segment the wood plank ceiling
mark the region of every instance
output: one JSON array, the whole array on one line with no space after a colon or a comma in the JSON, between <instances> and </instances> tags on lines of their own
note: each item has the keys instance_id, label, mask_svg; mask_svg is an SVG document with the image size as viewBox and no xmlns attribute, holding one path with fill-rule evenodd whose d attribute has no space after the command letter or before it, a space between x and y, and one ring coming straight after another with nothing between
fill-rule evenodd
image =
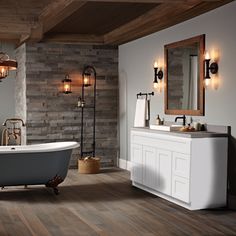
<instances>
[{"instance_id":1,"label":"wood plank ceiling","mask_svg":"<svg viewBox=\"0 0 236 236\"><path fill-rule=\"evenodd\" d=\"M233 0L130 0L56 0L0 0L0 42L11 41L19 45L27 41L34 42L46 41L44 42L78 43L107 44L119 45L161 30L197 16L211 10L228 3Z\"/></svg>"}]
</instances>

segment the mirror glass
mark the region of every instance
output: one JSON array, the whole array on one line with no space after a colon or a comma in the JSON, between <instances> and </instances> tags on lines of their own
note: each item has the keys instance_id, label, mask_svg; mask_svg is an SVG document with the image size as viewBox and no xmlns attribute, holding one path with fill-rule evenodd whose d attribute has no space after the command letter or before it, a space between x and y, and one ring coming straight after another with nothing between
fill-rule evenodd
<instances>
[{"instance_id":1,"label":"mirror glass","mask_svg":"<svg viewBox=\"0 0 236 236\"><path fill-rule=\"evenodd\" d=\"M174 114L197 115L204 115L204 94L203 81L204 73L203 69L204 64L204 60L203 56L204 52L204 35L203 35L181 41L166 45L165 46L165 63L166 87L165 94L165 114Z\"/></svg>"}]
</instances>

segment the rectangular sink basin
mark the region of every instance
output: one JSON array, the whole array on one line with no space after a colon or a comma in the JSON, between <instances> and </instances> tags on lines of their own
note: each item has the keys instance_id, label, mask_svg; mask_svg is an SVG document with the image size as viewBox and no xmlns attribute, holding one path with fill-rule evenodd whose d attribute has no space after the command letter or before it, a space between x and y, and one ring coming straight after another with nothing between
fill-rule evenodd
<instances>
[{"instance_id":1,"label":"rectangular sink basin","mask_svg":"<svg viewBox=\"0 0 236 236\"><path fill-rule=\"evenodd\" d=\"M150 125L150 129L158 130L163 131L178 131L184 126L180 125L173 125L169 126L165 125Z\"/></svg>"}]
</instances>

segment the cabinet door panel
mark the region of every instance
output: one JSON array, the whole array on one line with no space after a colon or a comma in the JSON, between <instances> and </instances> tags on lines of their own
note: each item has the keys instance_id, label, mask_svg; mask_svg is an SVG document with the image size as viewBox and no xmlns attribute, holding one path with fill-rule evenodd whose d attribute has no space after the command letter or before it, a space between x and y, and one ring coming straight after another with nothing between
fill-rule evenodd
<instances>
[{"instance_id":1,"label":"cabinet door panel","mask_svg":"<svg viewBox=\"0 0 236 236\"><path fill-rule=\"evenodd\" d=\"M188 179L183 178L178 176L173 176L172 187L172 195L173 197L185 202L189 203L189 183Z\"/></svg>"},{"instance_id":2,"label":"cabinet door panel","mask_svg":"<svg viewBox=\"0 0 236 236\"><path fill-rule=\"evenodd\" d=\"M175 175L189 179L190 175L190 156L185 154L179 153L174 152L173 154L173 158L172 169L174 175Z\"/></svg>"},{"instance_id":3,"label":"cabinet door panel","mask_svg":"<svg viewBox=\"0 0 236 236\"><path fill-rule=\"evenodd\" d=\"M171 168L172 160L171 153L170 151L162 150L158 149L160 150L157 150L157 169L158 175L157 180L158 178L158 183L157 185L158 191L162 192L162 193L170 195L171 193L171 176L172 176L171 172Z\"/></svg>"},{"instance_id":4,"label":"cabinet door panel","mask_svg":"<svg viewBox=\"0 0 236 236\"><path fill-rule=\"evenodd\" d=\"M131 160L132 164L131 173L131 180L138 183L143 183L143 166L142 149L142 145L135 144L131 144Z\"/></svg>"},{"instance_id":5,"label":"cabinet door panel","mask_svg":"<svg viewBox=\"0 0 236 236\"><path fill-rule=\"evenodd\" d=\"M148 187L155 189L156 187L156 183L157 177L156 179L157 174L156 167L156 149L152 147L144 146L143 147L143 166L144 170L143 175L143 184L147 186Z\"/></svg>"}]
</instances>

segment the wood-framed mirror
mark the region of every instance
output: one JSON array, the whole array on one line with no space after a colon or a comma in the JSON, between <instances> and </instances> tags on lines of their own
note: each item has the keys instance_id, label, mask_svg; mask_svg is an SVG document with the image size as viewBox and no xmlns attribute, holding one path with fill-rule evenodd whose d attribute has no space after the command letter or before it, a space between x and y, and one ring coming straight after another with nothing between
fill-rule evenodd
<instances>
[{"instance_id":1,"label":"wood-framed mirror","mask_svg":"<svg viewBox=\"0 0 236 236\"><path fill-rule=\"evenodd\" d=\"M181 115L185 115L204 116L204 81L204 63L205 41L205 35L200 35L195 37L172 43L164 46L165 62L164 75L165 73L165 114Z\"/></svg>"}]
</instances>

